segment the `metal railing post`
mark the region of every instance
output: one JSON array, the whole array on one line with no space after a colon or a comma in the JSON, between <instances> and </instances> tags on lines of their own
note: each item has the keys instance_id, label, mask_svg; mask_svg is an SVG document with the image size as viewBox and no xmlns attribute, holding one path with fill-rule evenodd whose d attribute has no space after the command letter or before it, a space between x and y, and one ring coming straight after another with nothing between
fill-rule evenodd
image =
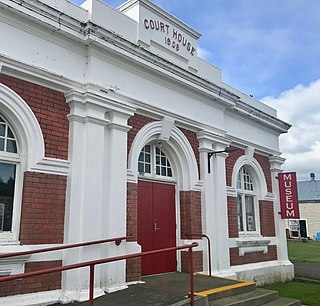
<instances>
[{"instance_id":1,"label":"metal railing post","mask_svg":"<svg viewBox=\"0 0 320 306\"><path fill-rule=\"evenodd\" d=\"M194 274L193 257L193 251L191 246L189 249L189 264L190 282L190 305L193 306L194 306Z\"/></svg>"},{"instance_id":2,"label":"metal railing post","mask_svg":"<svg viewBox=\"0 0 320 306\"><path fill-rule=\"evenodd\" d=\"M93 264L91 265L90 266L90 277L89 294L89 306L93 306L94 292L94 273L95 265Z\"/></svg>"}]
</instances>

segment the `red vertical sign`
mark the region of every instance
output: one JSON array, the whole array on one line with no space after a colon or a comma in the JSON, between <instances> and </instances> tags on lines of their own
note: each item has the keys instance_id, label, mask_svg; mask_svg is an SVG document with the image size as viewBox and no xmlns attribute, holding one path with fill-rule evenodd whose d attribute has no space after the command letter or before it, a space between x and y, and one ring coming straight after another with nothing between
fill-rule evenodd
<instances>
[{"instance_id":1,"label":"red vertical sign","mask_svg":"<svg viewBox=\"0 0 320 306\"><path fill-rule=\"evenodd\" d=\"M281 213L281 217L284 219L300 219L299 210L299 206L297 189L296 176L296 172L289 172L287 173L281 173L278 175L280 195Z\"/></svg>"}]
</instances>

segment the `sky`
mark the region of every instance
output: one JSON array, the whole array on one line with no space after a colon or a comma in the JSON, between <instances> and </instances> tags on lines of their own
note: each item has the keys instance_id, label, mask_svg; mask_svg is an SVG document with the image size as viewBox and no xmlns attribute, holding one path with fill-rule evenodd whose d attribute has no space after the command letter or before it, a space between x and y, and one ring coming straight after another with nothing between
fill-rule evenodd
<instances>
[{"instance_id":1,"label":"sky","mask_svg":"<svg viewBox=\"0 0 320 306\"><path fill-rule=\"evenodd\" d=\"M320 29L320 0L154 0L155 3L187 24L202 34L198 42L198 55L222 70L223 81L243 92L277 109L279 118L293 125L288 133L280 136L280 149L286 159L283 169L287 171L296 171L298 175L298 180L309 180L311 171L316 174L316 179L320 179L320 41L319 37ZM103 0L109 5L114 8L126 1L118 0ZM78 5L83 0L70 0Z\"/></svg>"}]
</instances>

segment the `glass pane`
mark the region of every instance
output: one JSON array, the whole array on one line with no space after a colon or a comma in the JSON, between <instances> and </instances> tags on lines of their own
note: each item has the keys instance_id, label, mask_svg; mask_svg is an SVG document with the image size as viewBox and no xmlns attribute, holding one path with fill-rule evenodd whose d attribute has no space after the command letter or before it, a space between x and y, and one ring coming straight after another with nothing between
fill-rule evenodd
<instances>
[{"instance_id":1,"label":"glass pane","mask_svg":"<svg viewBox=\"0 0 320 306\"><path fill-rule=\"evenodd\" d=\"M145 162L150 163L150 154L146 154L145 157Z\"/></svg>"},{"instance_id":2,"label":"glass pane","mask_svg":"<svg viewBox=\"0 0 320 306\"><path fill-rule=\"evenodd\" d=\"M11 231L12 225L13 201L14 195L15 177L16 165L10 164L0 163L0 231Z\"/></svg>"},{"instance_id":3,"label":"glass pane","mask_svg":"<svg viewBox=\"0 0 320 306\"><path fill-rule=\"evenodd\" d=\"M12 131L8 126L8 133L7 137L11 138L15 138L12 132Z\"/></svg>"},{"instance_id":4,"label":"glass pane","mask_svg":"<svg viewBox=\"0 0 320 306\"><path fill-rule=\"evenodd\" d=\"M2 138L0 138L0 151L4 151L4 139Z\"/></svg>"},{"instance_id":5,"label":"glass pane","mask_svg":"<svg viewBox=\"0 0 320 306\"><path fill-rule=\"evenodd\" d=\"M146 145L144 148L144 151L150 153L150 145Z\"/></svg>"},{"instance_id":6,"label":"glass pane","mask_svg":"<svg viewBox=\"0 0 320 306\"><path fill-rule=\"evenodd\" d=\"M166 176L166 168L162 167L161 170L161 174L162 176Z\"/></svg>"},{"instance_id":7,"label":"glass pane","mask_svg":"<svg viewBox=\"0 0 320 306\"><path fill-rule=\"evenodd\" d=\"M238 229L239 231L243 231L243 221L242 204L242 198L239 194L237 199L238 209Z\"/></svg>"},{"instance_id":8,"label":"glass pane","mask_svg":"<svg viewBox=\"0 0 320 306\"><path fill-rule=\"evenodd\" d=\"M4 138L5 134L5 125L4 124L0 124L0 136L3 136Z\"/></svg>"},{"instance_id":9,"label":"glass pane","mask_svg":"<svg viewBox=\"0 0 320 306\"><path fill-rule=\"evenodd\" d=\"M255 231L256 229L255 219L254 208L254 198L251 196L246 196L245 199L246 212L246 216L247 230L250 231Z\"/></svg>"},{"instance_id":10,"label":"glass pane","mask_svg":"<svg viewBox=\"0 0 320 306\"><path fill-rule=\"evenodd\" d=\"M159 165L160 163L160 157L158 156L156 156L156 164Z\"/></svg>"},{"instance_id":11,"label":"glass pane","mask_svg":"<svg viewBox=\"0 0 320 306\"><path fill-rule=\"evenodd\" d=\"M159 175L160 175L160 166L156 166L156 174Z\"/></svg>"},{"instance_id":12,"label":"glass pane","mask_svg":"<svg viewBox=\"0 0 320 306\"><path fill-rule=\"evenodd\" d=\"M7 140L7 150L5 151L12 153L17 153L16 141L14 140Z\"/></svg>"},{"instance_id":13,"label":"glass pane","mask_svg":"<svg viewBox=\"0 0 320 306\"><path fill-rule=\"evenodd\" d=\"M168 177L172 177L172 171L169 167L167 170L168 170L168 174L167 175Z\"/></svg>"},{"instance_id":14,"label":"glass pane","mask_svg":"<svg viewBox=\"0 0 320 306\"><path fill-rule=\"evenodd\" d=\"M144 171L144 164L139 162L138 165L138 171L139 173L143 173Z\"/></svg>"},{"instance_id":15,"label":"glass pane","mask_svg":"<svg viewBox=\"0 0 320 306\"><path fill-rule=\"evenodd\" d=\"M162 166L166 166L166 157L161 157L161 164Z\"/></svg>"},{"instance_id":16,"label":"glass pane","mask_svg":"<svg viewBox=\"0 0 320 306\"><path fill-rule=\"evenodd\" d=\"M138 161L142 161L143 163L144 159L144 154L142 151L139 156L139 157Z\"/></svg>"},{"instance_id":17,"label":"glass pane","mask_svg":"<svg viewBox=\"0 0 320 306\"><path fill-rule=\"evenodd\" d=\"M4 122L5 121L1 118L3 117L0 117L0 122Z\"/></svg>"},{"instance_id":18,"label":"glass pane","mask_svg":"<svg viewBox=\"0 0 320 306\"><path fill-rule=\"evenodd\" d=\"M150 164L145 164L145 172L147 173L151 173L151 171Z\"/></svg>"},{"instance_id":19,"label":"glass pane","mask_svg":"<svg viewBox=\"0 0 320 306\"><path fill-rule=\"evenodd\" d=\"M157 146L156 148L156 154L159 155L160 155L160 150Z\"/></svg>"}]
</instances>

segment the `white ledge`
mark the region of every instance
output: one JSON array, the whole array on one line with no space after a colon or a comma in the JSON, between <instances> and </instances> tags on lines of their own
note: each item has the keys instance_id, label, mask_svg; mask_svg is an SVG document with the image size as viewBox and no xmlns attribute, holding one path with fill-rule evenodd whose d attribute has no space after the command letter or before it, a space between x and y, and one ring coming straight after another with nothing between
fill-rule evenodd
<instances>
[{"instance_id":1,"label":"white ledge","mask_svg":"<svg viewBox=\"0 0 320 306\"><path fill-rule=\"evenodd\" d=\"M237 245L239 249L239 255L244 257L245 253L262 252L265 254L268 252L268 245L272 242L270 241L272 240L261 237L247 237L243 238L238 238L236 241Z\"/></svg>"}]
</instances>

